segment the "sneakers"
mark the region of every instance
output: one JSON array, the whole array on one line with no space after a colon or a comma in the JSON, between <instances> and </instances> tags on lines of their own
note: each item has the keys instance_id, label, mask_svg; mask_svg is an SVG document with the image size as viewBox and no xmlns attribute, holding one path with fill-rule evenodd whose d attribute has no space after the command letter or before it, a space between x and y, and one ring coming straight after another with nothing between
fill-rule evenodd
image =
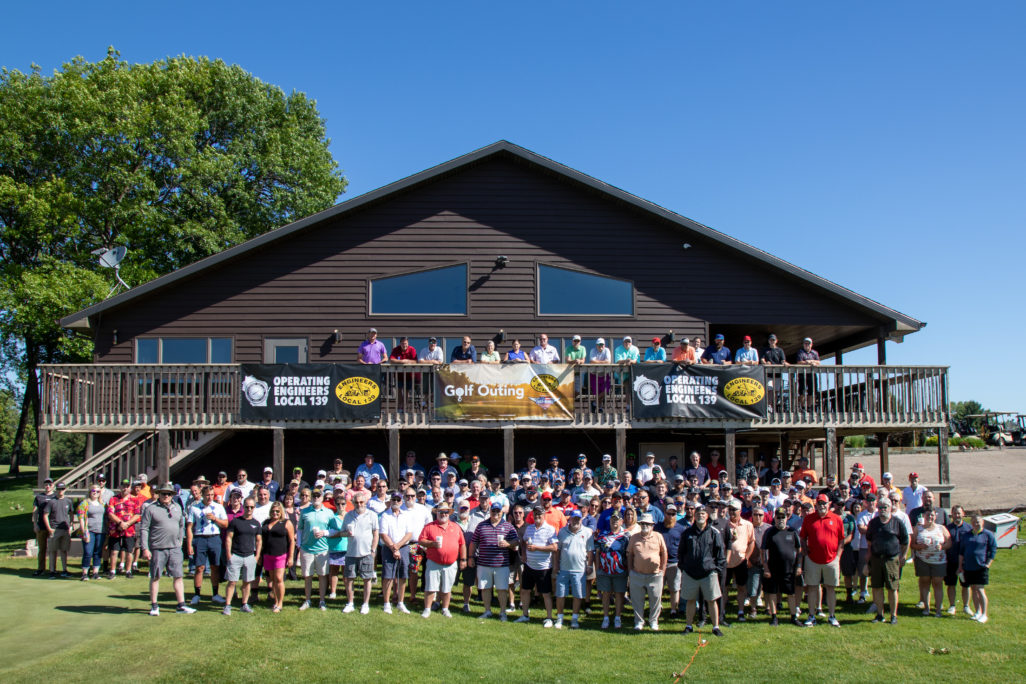
<instances>
[{"instance_id":1,"label":"sneakers","mask_svg":"<svg viewBox=\"0 0 1026 684\"><path fill-rule=\"evenodd\" d=\"M335 600L337 597L336 592L331 592L328 597L328 599L333 600Z\"/></svg>"},{"instance_id":2,"label":"sneakers","mask_svg":"<svg viewBox=\"0 0 1026 684\"><path fill-rule=\"evenodd\" d=\"M740 622L744 622L746 621L746 617L745 613L742 611L737 613L737 621Z\"/></svg>"},{"instance_id":3,"label":"sneakers","mask_svg":"<svg viewBox=\"0 0 1026 684\"><path fill-rule=\"evenodd\" d=\"M894 625L898 624L897 623L897 618L896 616L892 616L890 619L889 624Z\"/></svg>"},{"instance_id":4,"label":"sneakers","mask_svg":"<svg viewBox=\"0 0 1026 684\"><path fill-rule=\"evenodd\" d=\"M513 622L518 623L528 623L530 618L526 615L522 615L522 616L518 618Z\"/></svg>"},{"instance_id":5,"label":"sneakers","mask_svg":"<svg viewBox=\"0 0 1026 684\"><path fill-rule=\"evenodd\" d=\"M319 610L324 611L328 610L327 609L327 605L325 601L320 599L319 604Z\"/></svg>"},{"instance_id":6,"label":"sneakers","mask_svg":"<svg viewBox=\"0 0 1026 684\"><path fill-rule=\"evenodd\" d=\"M196 612L196 610L184 604L183 604L176 609L176 613L183 614L192 614Z\"/></svg>"},{"instance_id":7,"label":"sneakers","mask_svg":"<svg viewBox=\"0 0 1026 684\"><path fill-rule=\"evenodd\" d=\"M635 620L634 625L634 630L639 631L643 630L643 622L638 620Z\"/></svg>"},{"instance_id":8,"label":"sneakers","mask_svg":"<svg viewBox=\"0 0 1026 684\"><path fill-rule=\"evenodd\" d=\"M554 624L552 619L546 618L543 622L543 628L553 628Z\"/></svg>"},{"instance_id":9,"label":"sneakers","mask_svg":"<svg viewBox=\"0 0 1026 684\"><path fill-rule=\"evenodd\" d=\"M831 615L828 619L828 623L833 627L839 628L840 627L840 623L839 622L835 616Z\"/></svg>"},{"instance_id":10,"label":"sneakers","mask_svg":"<svg viewBox=\"0 0 1026 684\"><path fill-rule=\"evenodd\" d=\"M721 631L719 627L714 627L712 630L712 634L718 637L723 637L724 635L722 631Z\"/></svg>"},{"instance_id":11,"label":"sneakers","mask_svg":"<svg viewBox=\"0 0 1026 684\"><path fill-rule=\"evenodd\" d=\"M803 627L814 627L816 624L816 618L810 615L803 623Z\"/></svg>"},{"instance_id":12,"label":"sneakers","mask_svg":"<svg viewBox=\"0 0 1026 684\"><path fill-rule=\"evenodd\" d=\"M972 617L973 616L977 614L967 605L963 607L963 612L967 615Z\"/></svg>"},{"instance_id":13,"label":"sneakers","mask_svg":"<svg viewBox=\"0 0 1026 684\"><path fill-rule=\"evenodd\" d=\"M430 618L431 614L431 609L429 608L425 608L421 615L424 619Z\"/></svg>"},{"instance_id":14,"label":"sneakers","mask_svg":"<svg viewBox=\"0 0 1026 684\"><path fill-rule=\"evenodd\" d=\"M490 609L484 612L479 618L480 619L487 619L492 618L493 614Z\"/></svg>"},{"instance_id":15,"label":"sneakers","mask_svg":"<svg viewBox=\"0 0 1026 684\"><path fill-rule=\"evenodd\" d=\"M200 595L196 594L198 595L194 595L190 602L190 605L195 606L199 605L201 599Z\"/></svg>"},{"instance_id":16,"label":"sneakers","mask_svg":"<svg viewBox=\"0 0 1026 684\"><path fill-rule=\"evenodd\" d=\"M775 614L770 621L770 626L775 627L779 626L779 622L778 618Z\"/></svg>"},{"instance_id":17,"label":"sneakers","mask_svg":"<svg viewBox=\"0 0 1026 684\"><path fill-rule=\"evenodd\" d=\"M111 580L115 579L116 575L115 571L110 571L107 575L107 580Z\"/></svg>"},{"instance_id":18,"label":"sneakers","mask_svg":"<svg viewBox=\"0 0 1026 684\"><path fill-rule=\"evenodd\" d=\"M449 610L450 609L444 608L441 611L441 615L446 618L450 618L453 616L452 615Z\"/></svg>"},{"instance_id":19,"label":"sneakers","mask_svg":"<svg viewBox=\"0 0 1026 684\"><path fill-rule=\"evenodd\" d=\"M225 606L222 611L222 614L226 616L230 616L232 612L232 609L230 605L225 605Z\"/></svg>"},{"instance_id":20,"label":"sneakers","mask_svg":"<svg viewBox=\"0 0 1026 684\"><path fill-rule=\"evenodd\" d=\"M304 602L300 605L299 609L300 611L304 611L310 608L311 604L309 600L304 600Z\"/></svg>"},{"instance_id":21,"label":"sneakers","mask_svg":"<svg viewBox=\"0 0 1026 684\"><path fill-rule=\"evenodd\" d=\"M759 597L756 602L756 606L760 608L764 607L764 603L763 598Z\"/></svg>"},{"instance_id":22,"label":"sneakers","mask_svg":"<svg viewBox=\"0 0 1026 684\"><path fill-rule=\"evenodd\" d=\"M859 595L857 602L858 605L864 605L866 602L868 598L867 594L864 592Z\"/></svg>"},{"instance_id":23,"label":"sneakers","mask_svg":"<svg viewBox=\"0 0 1026 684\"><path fill-rule=\"evenodd\" d=\"M601 624L601 629L605 630L609 628L610 624L610 620L608 616L604 616L604 617Z\"/></svg>"},{"instance_id":24,"label":"sneakers","mask_svg":"<svg viewBox=\"0 0 1026 684\"><path fill-rule=\"evenodd\" d=\"M463 613L470 613L470 604L465 602L463 605L462 610Z\"/></svg>"},{"instance_id":25,"label":"sneakers","mask_svg":"<svg viewBox=\"0 0 1026 684\"><path fill-rule=\"evenodd\" d=\"M693 633L694 629L692 625L688 624L690 625L686 625L683 631L684 634L688 634Z\"/></svg>"},{"instance_id":26,"label":"sneakers","mask_svg":"<svg viewBox=\"0 0 1026 684\"><path fill-rule=\"evenodd\" d=\"M950 605L947 611L948 615L952 616L956 615L957 611L957 609L955 605Z\"/></svg>"},{"instance_id":27,"label":"sneakers","mask_svg":"<svg viewBox=\"0 0 1026 684\"><path fill-rule=\"evenodd\" d=\"M916 608L921 610L925 608L927 608L926 607L925 603L921 600L920 599L915 606Z\"/></svg>"},{"instance_id":28,"label":"sneakers","mask_svg":"<svg viewBox=\"0 0 1026 684\"><path fill-rule=\"evenodd\" d=\"M383 612L387 614L391 614L393 613L391 604L386 602L383 607Z\"/></svg>"},{"instance_id":29,"label":"sneakers","mask_svg":"<svg viewBox=\"0 0 1026 684\"><path fill-rule=\"evenodd\" d=\"M158 606L154 606L150 609L149 614L151 616L159 616L160 612L160 610Z\"/></svg>"},{"instance_id":30,"label":"sneakers","mask_svg":"<svg viewBox=\"0 0 1026 684\"><path fill-rule=\"evenodd\" d=\"M500 622L506 622L508 621L508 617L506 612L500 612L499 618Z\"/></svg>"},{"instance_id":31,"label":"sneakers","mask_svg":"<svg viewBox=\"0 0 1026 684\"><path fill-rule=\"evenodd\" d=\"M571 629L579 629L580 627L579 622L577 618L573 618L571 624Z\"/></svg>"},{"instance_id":32,"label":"sneakers","mask_svg":"<svg viewBox=\"0 0 1026 684\"><path fill-rule=\"evenodd\" d=\"M406 614L410 614L410 610L406 607L404 603L401 602L397 604L397 609L398 609L400 613Z\"/></svg>"},{"instance_id":33,"label":"sneakers","mask_svg":"<svg viewBox=\"0 0 1026 684\"><path fill-rule=\"evenodd\" d=\"M253 611L249 604L245 603L241 606L240 611L244 613L252 613ZM225 605L226 609L229 606Z\"/></svg>"},{"instance_id":34,"label":"sneakers","mask_svg":"<svg viewBox=\"0 0 1026 684\"><path fill-rule=\"evenodd\" d=\"M935 614L935 617L939 618L943 617L943 611L939 609L938 609Z\"/></svg>"},{"instance_id":35,"label":"sneakers","mask_svg":"<svg viewBox=\"0 0 1026 684\"><path fill-rule=\"evenodd\" d=\"M563 615L558 615L554 623L550 622L551 626L557 629L562 629L563 625Z\"/></svg>"},{"instance_id":36,"label":"sneakers","mask_svg":"<svg viewBox=\"0 0 1026 684\"><path fill-rule=\"evenodd\" d=\"M649 624L651 630L654 631L659 631L659 626L657 621L656 620L652 620Z\"/></svg>"},{"instance_id":37,"label":"sneakers","mask_svg":"<svg viewBox=\"0 0 1026 684\"><path fill-rule=\"evenodd\" d=\"M360 614L361 614L365 615L369 613L370 608L368 603L363 603L360 610Z\"/></svg>"},{"instance_id":38,"label":"sneakers","mask_svg":"<svg viewBox=\"0 0 1026 684\"><path fill-rule=\"evenodd\" d=\"M218 604L222 605L226 604L226 599L218 594L214 594L211 599L212 602Z\"/></svg>"},{"instance_id":39,"label":"sneakers","mask_svg":"<svg viewBox=\"0 0 1026 684\"><path fill-rule=\"evenodd\" d=\"M975 620L981 624L987 623L989 619L989 615L983 614L981 615Z\"/></svg>"},{"instance_id":40,"label":"sneakers","mask_svg":"<svg viewBox=\"0 0 1026 684\"><path fill-rule=\"evenodd\" d=\"M615 619L614 620L613 625L615 629L619 629L622 627L622 623L620 615L613 618Z\"/></svg>"},{"instance_id":41,"label":"sneakers","mask_svg":"<svg viewBox=\"0 0 1026 684\"><path fill-rule=\"evenodd\" d=\"M884 615L882 613L878 613L873 619L871 622L874 623L881 623L885 621Z\"/></svg>"},{"instance_id":42,"label":"sneakers","mask_svg":"<svg viewBox=\"0 0 1026 684\"><path fill-rule=\"evenodd\" d=\"M133 572L130 570L125 573L125 578L127 579L131 579L133 575Z\"/></svg>"},{"instance_id":43,"label":"sneakers","mask_svg":"<svg viewBox=\"0 0 1026 684\"><path fill-rule=\"evenodd\" d=\"M818 611L817 609L816 617L820 619L824 619L828 616L820 609Z\"/></svg>"},{"instance_id":44,"label":"sneakers","mask_svg":"<svg viewBox=\"0 0 1026 684\"><path fill-rule=\"evenodd\" d=\"M353 603L347 603L342 610L343 613L349 613L354 612L355 608Z\"/></svg>"},{"instance_id":45,"label":"sneakers","mask_svg":"<svg viewBox=\"0 0 1026 684\"><path fill-rule=\"evenodd\" d=\"M929 617L931 613L929 609L925 607L922 611L922 616L927 617Z\"/></svg>"}]
</instances>

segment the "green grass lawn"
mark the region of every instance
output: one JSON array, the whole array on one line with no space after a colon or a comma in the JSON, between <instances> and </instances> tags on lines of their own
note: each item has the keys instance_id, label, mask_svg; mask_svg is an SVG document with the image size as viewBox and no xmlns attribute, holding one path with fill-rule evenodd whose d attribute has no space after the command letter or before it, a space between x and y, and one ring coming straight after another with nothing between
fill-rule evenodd
<instances>
[{"instance_id":1,"label":"green grass lawn","mask_svg":"<svg viewBox=\"0 0 1026 684\"><path fill-rule=\"evenodd\" d=\"M672 682L691 657L700 638L708 638L684 680L709 681L821 680L954 681L984 676L994 682L1026 679L1026 660L1023 656L1026 612L1022 599L1026 569L1026 550L1000 550L992 571L990 623L981 626L965 617L923 618L915 608L915 580L907 575L898 626L869 624L870 616L852 608L839 611L843 628L769 627L765 618L731 626L721 640L706 634L683 636L681 622L662 620L662 632L600 631L597 617L584 618L582 630L544 630L538 619L529 625L477 620L482 609L474 603L472 615L424 620L418 614L385 616L376 600L371 615L341 614L342 602L332 602L331 610L298 612L302 585L290 582L285 611L275 616L262 604L253 615L224 616L207 602L196 615L175 615L169 581L163 584L161 617L149 617L146 576L86 582L32 578L35 561L8 556L31 532L26 513L10 507L30 504L30 479L0 480L0 529L4 530L3 560L0 564L0 600L6 624L0 638L0 681L128 679L177 682L228 677L233 681L407 681L570 682L591 681Z\"/></svg>"}]
</instances>

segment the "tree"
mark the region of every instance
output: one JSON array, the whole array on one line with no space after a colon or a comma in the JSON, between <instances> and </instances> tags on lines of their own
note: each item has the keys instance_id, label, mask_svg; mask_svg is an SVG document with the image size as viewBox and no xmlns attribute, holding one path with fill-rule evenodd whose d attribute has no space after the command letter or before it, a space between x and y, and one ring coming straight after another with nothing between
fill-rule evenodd
<instances>
[{"instance_id":1,"label":"tree","mask_svg":"<svg viewBox=\"0 0 1026 684\"><path fill-rule=\"evenodd\" d=\"M203 58L177 57L146 64L127 64L112 47L105 59L95 63L76 58L48 77L35 66L29 73L0 69L0 350L3 368L15 367L25 387L18 430L13 440L12 473L16 471L28 421L39 416L36 367L41 363L87 360L93 343L58 328L56 320L104 297L112 274L99 271L93 249L124 245L131 249L120 273L135 286L291 221L331 206L347 183L331 155L324 125L314 102L301 93L286 94L236 66Z\"/></svg>"},{"instance_id":2,"label":"tree","mask_svg":"<svg viewBox=\"0 0 1026 684\"><path fill-rule=\"evenodd\" d=\"M988 411L980 402L973 400L967 400L958 402L951 402L949 406L952 422L960 433L967 434L975 434L985 427L985 421L981 418L967 418L971 415L977 415Z\"/></svg>"}]
</instances>

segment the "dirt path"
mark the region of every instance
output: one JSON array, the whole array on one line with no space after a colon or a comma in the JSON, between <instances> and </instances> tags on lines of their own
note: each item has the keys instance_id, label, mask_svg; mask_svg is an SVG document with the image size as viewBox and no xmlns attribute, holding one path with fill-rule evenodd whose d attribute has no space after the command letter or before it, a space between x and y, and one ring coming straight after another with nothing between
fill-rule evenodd
<instances>
[{"instance_id":1,"label":"dirt path","mask_svg":"<svg viewBox=\"0 0 1026 684\"><path fill-rule=\"evenodd\" d=\"M950 454L950 476L956 487L952 495L952 503L962 505L968 508L982 508L988 510L1009 510L1016 507L1026 507L1026 448L989 449L984 451L961 452L953 448ZM890 468L896 482L902 486L907 486L909 472L918 472L922 483L927 485L938 482L938 469L936 452L926 453L897 453L892 449L890 455ZM870 475L879 483L880 479L879 457L878 452L851 456L846 453L846 465L848 469L857 461L861 461Z\"/></svg>"}]
</instances>

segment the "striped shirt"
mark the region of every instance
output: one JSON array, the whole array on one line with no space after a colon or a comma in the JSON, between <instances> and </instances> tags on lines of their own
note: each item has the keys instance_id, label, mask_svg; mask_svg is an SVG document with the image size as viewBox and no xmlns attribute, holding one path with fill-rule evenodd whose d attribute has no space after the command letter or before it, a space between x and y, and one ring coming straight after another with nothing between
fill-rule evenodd
<instances>
[{"instance_id":1,"label":"striped shirt","mask_svg":"<svg viewBox=\"0 0 1026 684\"><path fill-rule=\"evenodd\" d=\"M493 525L490 519L481 522L474 531L470 541L476 546L476 561L478 565L486 567L507 567L511 565L511 549L497 547L498 540L502 538L511 543L517 542L518 537L515 527L503 518L497 525Z\"/></svg>"}]
</instances>

